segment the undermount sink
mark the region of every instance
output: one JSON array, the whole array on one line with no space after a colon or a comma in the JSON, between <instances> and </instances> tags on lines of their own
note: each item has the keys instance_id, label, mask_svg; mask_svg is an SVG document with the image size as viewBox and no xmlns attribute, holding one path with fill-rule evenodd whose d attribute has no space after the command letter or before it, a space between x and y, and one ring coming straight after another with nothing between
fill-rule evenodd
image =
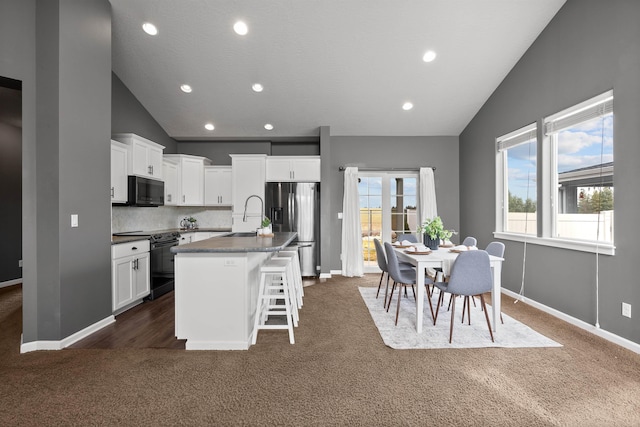
<instances>
[{"instance_id":1,"label":"undermount sink","mask_svg":"<svg viewBox=\"0 0 640 427\"><path fill-rule=\"evenodd\" d=\"M256 237L256 232L233 232L228 234L218 237Z\"/></svg>"}]
</instances>

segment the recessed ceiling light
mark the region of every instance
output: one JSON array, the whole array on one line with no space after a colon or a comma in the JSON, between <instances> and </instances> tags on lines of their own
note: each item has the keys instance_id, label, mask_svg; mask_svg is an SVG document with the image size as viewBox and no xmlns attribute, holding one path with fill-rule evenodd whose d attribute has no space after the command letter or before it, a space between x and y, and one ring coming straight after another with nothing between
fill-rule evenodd
<instances>
[{"instance_id":1,"label":"recessed ceiling light","mask_svg":"<svg viewBox=\"0 0 640 427\"><path fill-rule=\"evenodd\" d=\"M145 22L142 26L143 29L147 34L152 35L157 35L158 33L156 26L148 22Z\"/></svg>"},{"instance_id":2,"label":"recessed ceiling light","mask_svg":"<svg viewBox=\"0 0 640 427\"><path fill-rule=\"evenodd\" d=\"M262 92L263 90L263 85L259 83L256 83L252 85L252 90L256 92Z\"/></svg>"},{"instance_id":3,"label":"recessed ceiling light","mask_svg":"<svg viewBox=\"0 0 640 427\"><path fill-rule=\"evenodd\" d=\"M191 93L192 92L192 88L191 86L187 84L184 84L180 86L180 88L183 92L187 93Z\"/></svg>"},{"instance_id":4,"label":"recessed ceiling light","mask_svg":"<svg viewBox=\"0 0 640 427\"><path fill-rule=\"evenodd\" d=\"M425 62L429 62L433 61L436 57L436 53L434 51L430 50L424 53L423 60Z\"/></svg>"},{"instance_id":5,"label":"recessed ceiling light","mask_svg":"<svg viewBox=\"0 0 640 427\"><path fill-rule=\"evenodd\" d=\"M215 129L214 125L212 123L208 123L204 126L207 130L211 131Z\"/></svg>"},{"instance_id":6,"label":"recessed ceiling light","mask_svg":"<svg viewBox=\"0 0 640 427\"><path fill-rule=\"evenodd\" d=\"M245 35L248 33L248 29L247 24L242 21L238 21L234 24L233 28L235 32L239 35Z\"/></svg>"},{"instance_id":7,"label":"recessed ceiling light","mask_svg":"<svg viewBox=\"0 0 640 427\"><path fill-rule=\"evenodd\" d=\"M271 124L268 123L264 125L264 128L267 130L273 130L274 128L275 127Z\"/></svg>"},{"instance_id":8,"label":"recessed ceiling light","mask_svg":"<svg viewBox=\"0 0 640 427\"><path fill-rule=\"evenodd\" d=\"M402 107L403 110L407 111L412 109L413 108L413 104L410 102L405 102Z\"/></svg>"}]
</instances>

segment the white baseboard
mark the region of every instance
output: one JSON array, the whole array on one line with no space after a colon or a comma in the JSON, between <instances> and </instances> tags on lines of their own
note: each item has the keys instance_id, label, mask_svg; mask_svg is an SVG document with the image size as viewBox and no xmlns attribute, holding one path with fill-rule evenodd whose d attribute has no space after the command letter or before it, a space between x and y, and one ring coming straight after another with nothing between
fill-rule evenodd
<instances>
[{"instance_id":1,"label":"white baseboard","mask_svg":"<svg viewBox=\"0 0 640 427\"><path fill-rule=\"evenodd\" d=\"M9 280L9 281L0 282L0 288L16 285L22 283L22 278L18 278L20 279Z\"/></svg>"},{"instance_id":2,"label":"white baseboard","mask_svg":"<svg viewBox=\"0 0 640 427\"><path fill-rule=\"evenodd\" d=\"M23 338L21 335L21 345L20 352L24 353L41 350L59 350L69 346L80 340L105 327L106 326L115 322L115 317L111 315L106 318L87 327L59 341L51 341L45 340L26 343L22 342Z\"/></svg>"},{"instance_id":3,"label":"white baseboard","mask_svg":"<svg viewBox=\"0 0 640 427\"><path fill-rule=\"evenodd\" d=\"M328 279L332 277L332 273L321 273L319 277L321 279Z\"/></svg>"},{"instance_id":4,"label":"white baseboard","mask_svg":"<svg viewBox=\"0 0 640 427\"><path fill-rule=\"evenodd\" d=\"M634 342L604 330L552 308L514 292L504 288L502 288L502 293L529 305L580 328L600 337L630 350L636 353L640 354L640 344Z\"/></svg>"},{"instance_id":5,"label":"white baseboard","mask_svg":"<svg viewBox=\"0 0 640 427\"><path fill-rule=\"evenodd\" d=\"M330 274L335 275L342 275L342 270L330 270Z\"/></svg>"}]
</instances>

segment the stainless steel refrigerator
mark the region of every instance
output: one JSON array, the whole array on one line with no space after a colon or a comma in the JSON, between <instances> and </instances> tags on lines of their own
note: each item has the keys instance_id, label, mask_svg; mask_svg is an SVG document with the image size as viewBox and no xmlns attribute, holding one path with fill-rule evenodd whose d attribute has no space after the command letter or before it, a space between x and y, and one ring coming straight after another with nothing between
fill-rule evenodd
<instances>
[{"instance_id":1,"label":"stainless steel refrigerator","mask_svg":"<svg viewBox=\"0 0 640 427\"><path fill-rule=\"evenodd\" d=\"M319 183L285 182L267 182L265 192L265 210L272 222L273 232L297 232L297 243L299 247L301 270L302 276L318 276L319 258L319 212L320 190Z\"/></svg>"}]
</instances>

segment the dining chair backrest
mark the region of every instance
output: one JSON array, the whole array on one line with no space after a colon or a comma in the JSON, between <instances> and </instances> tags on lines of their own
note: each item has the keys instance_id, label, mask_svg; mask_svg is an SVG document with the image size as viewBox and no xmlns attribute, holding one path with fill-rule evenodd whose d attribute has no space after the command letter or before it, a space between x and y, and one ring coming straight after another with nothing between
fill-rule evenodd
<instances>
[{"instance_id":1,"label":"dining chair backrest","mask_svg":"<svg viewBox=\"0 0 640 427\"><path fill-rule=\"evenodd\" d=\"M388 273L395 282L407 284L411 284L415 283L415 273L410 270L401 270L398 259L392 244L388 242L384 243L385 252L387 256L387 261Z\"/></svg>"},{"instance_id":2,"label":"dining chair backrest","mask_svg":"<svg viewBox=\"0 0 640 427\"><path fill-rule=\"evenodd\" d=\"M467 246L477 246L477 239L473 237L469 236L463 240L462 245Z\"/></svg>"},{"instance_id":3,"label":"dining chair backrest","mask_svg":"<svg viewBox=\"0 0 640 427\"><path fill-rule=\"evenodd\" d=\"M397 235L397 241L400 242L405 241L405 240L410 242L412 243L416 243L418 242L417 237L413 234L401 234Z\"/></svg>"},{"instance_id":4,"label":"dining chair backrest","mask_svg":"<svg viewBox=\"0 0 640 427\"><path fill-rule=\"evenodd\" d=\"M460 253L453 264L446 292L456 295L478 295L492 290L493 282L489 256L487 252L483 250L475 250Z\"/></svg>"},{"instance_id":5,"label":"dining chair backrest","mask_svg":"<svg viewBox=\"0 0 640 427\"><path fill-rule=\"evenodd\" d=\"M386 258L385 251L382 246L379 239L374 239L373 238L375 247L376 253L377 262L380 269L384 272L388 272L388 268Z\"/></svg>"},{"instance_id":6,"label":"dining chair backrest","mask_svg":"<svg viewBox=\"0 0 640 427\"><path fill-rule=\"evenodd\" d=\"M494 256L498 257L503 258L505 249L505 247L504 243L495 241L494 242L490 242L485 249L488 254Z\"/></svg>"}]
</instances>

